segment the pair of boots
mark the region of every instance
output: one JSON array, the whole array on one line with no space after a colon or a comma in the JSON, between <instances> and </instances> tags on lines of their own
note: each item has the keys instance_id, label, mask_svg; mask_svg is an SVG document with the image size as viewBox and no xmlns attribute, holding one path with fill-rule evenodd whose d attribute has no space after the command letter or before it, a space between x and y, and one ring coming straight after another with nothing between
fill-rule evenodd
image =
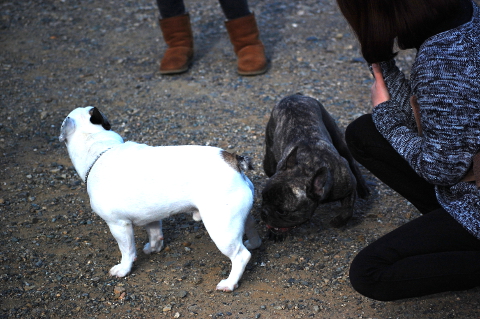
<instances>
[{"instance_id":1,"label":"pair of boots","mask_svg":"<svg viewBox=\"0 0 480 319\"><path fill-rule=\"evenodd\" d=\"M238 67L237 72L241 75L256 75L265 73L267 69L267 63L263 45L259 38L259 32L253 12L251 15L224 22L226 27L238 59ZM184 15L172 17L160 20L160 26L165 41L168 47L161 61L160 70L160 74L175 74L187 71L193 58L193 38L189 15L184 13Z\"/></svg>"}]
</instances>

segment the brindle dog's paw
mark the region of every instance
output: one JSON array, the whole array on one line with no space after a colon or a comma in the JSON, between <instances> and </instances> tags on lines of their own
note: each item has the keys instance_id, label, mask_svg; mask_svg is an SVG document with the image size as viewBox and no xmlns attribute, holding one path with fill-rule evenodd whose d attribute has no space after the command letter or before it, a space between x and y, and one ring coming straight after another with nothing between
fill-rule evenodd
<instances>
[{"instance_id":1,"label":"brindle dog's paw","mask_svg":"<svg viewBox=\"0 0 480 319\"><path fill-rule=\"evenodd\" d=\"M340 216L337 216L330 221L330 225L336 228L342 227L342 226L346 225L348 221L351 218L344 218Z\"/></svg>"},{"instance_id":2,"label":"brindle dog's paw","mask_svg":"<svg viewBox=\"0 0 480 319\"><path fill-rule=\"evenodd\" d=\"M276 228L269 228L268 233L268 238L269 240L273 240L275 242L283 242L288 236L289 230L282 229Z\"/></svg>"}]
</instances>

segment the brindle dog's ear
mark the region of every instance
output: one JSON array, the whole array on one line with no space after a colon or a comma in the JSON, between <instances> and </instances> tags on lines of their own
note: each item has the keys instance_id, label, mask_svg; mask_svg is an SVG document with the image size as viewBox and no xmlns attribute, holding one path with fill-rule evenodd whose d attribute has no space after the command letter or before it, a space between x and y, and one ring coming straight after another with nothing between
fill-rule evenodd
<instances>
[{"instance_id":1,"label":"brindle dog's ear","mask_svg":"<svg viewBox=\"0 0 480 319\"><path fill-rule=\"evenodd\" d=\"M332 182L332 177L327 167L321 167L316 173L311 183L311 189L313 193L313 195L321 199L323 199L326 193L327 193L331 186Z\"/></svg>"},{"instance_id":2,"label":"brindle dog's ear","mask_svg":"<svg viewBox=\"0 0 480 319\"><path fill-rule=\"evenodd\" d=\"M93 107L89 112L91 116L90 121L93 124L102 125L102 127L106 130L110 130L111 128L111 126L107 118L95 107Z\"/></svg>"},{"instance_id":3,"label":"brindle dog's ear","mask_svg":"<svg viewBox=\"0 0 480 319\"><path fill-rule=\"evenodd\" d=\"M294 168L297 164L297 156L298 146L294 146L290 151L290 152L283 161L280 162L278 166L279 166L279 170L286 170Z\"/></svg>"}]
</instances>

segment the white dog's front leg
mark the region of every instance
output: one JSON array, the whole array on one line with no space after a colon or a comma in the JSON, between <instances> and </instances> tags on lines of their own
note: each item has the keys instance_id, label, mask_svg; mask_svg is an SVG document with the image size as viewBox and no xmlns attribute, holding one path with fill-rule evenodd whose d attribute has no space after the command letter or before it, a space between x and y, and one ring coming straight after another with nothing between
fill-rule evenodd
<instances>
[{"instance_id":1,"label":"white dog's front leg","mask_svg":"<svg viewBox=\"0 0 480 319\"><path fill-rule=\"evenodd\" d=\"M244 242L244 246L245 245L247 249L255 249L259 247L261 245L262 241L255 227L255 221L251 214L250 213L247 217L245 225L245 233L248 239Z\"/></svg>"},{"instance_id":2,"label":"white dog's front leg","mask_svg":"<svg viewBox=\"0 0 480 319\"><path fill-rule=\"evenodd\" d=\"M143 250L145 254L149 254L153 252L159 252L162 250L164 243L163 239L164 239L163 235L162 226L162 222L161 220L159 221L153 222L146 225L145 228L149 238L149 242L145 244Z\"/></svg>"},{"instance_id":3,"label":"white dog's front leg","mask_svg":"<svg viewBox=\"0 0 480 319\"><path fill-rule=\"evenodd\" d=\"M120 277L124 277L131 271L132 265L136 258L136 250L134 240L134 236L133 225L129 222L121 221L115 224L109 223L108 225L112 234L117 242L122 255L121 262L115 266L110 269L110 275Z\"/></svg>"}]
</instances>

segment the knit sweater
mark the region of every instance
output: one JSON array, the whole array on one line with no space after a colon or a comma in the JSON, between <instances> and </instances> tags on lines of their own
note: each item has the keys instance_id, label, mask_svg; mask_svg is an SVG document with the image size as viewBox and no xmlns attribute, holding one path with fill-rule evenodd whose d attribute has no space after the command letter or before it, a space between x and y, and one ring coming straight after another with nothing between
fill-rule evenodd
<instances>
[{"instance_id":1,"label":"knit sweater","mask_svg":"<svg viewBox=\"0 0 480 319\"><path fill-rule=\"evenodd\" d=\"M472 166L473 157L480 149L480 9L473 1L473 15L470 21L457 27L430 37L419 48L408 80L395 64L394 60L380 63L382 71L391 99L376 106L373 110L373 120L378 130L422 178L435 185L437 198L441 206L471 233L480 240L480 191L474 183L460 181ZM412 95L416 95L420 110L420 115L423 135L419 137L410 101Z\"/></svg>"}]
</instances>

